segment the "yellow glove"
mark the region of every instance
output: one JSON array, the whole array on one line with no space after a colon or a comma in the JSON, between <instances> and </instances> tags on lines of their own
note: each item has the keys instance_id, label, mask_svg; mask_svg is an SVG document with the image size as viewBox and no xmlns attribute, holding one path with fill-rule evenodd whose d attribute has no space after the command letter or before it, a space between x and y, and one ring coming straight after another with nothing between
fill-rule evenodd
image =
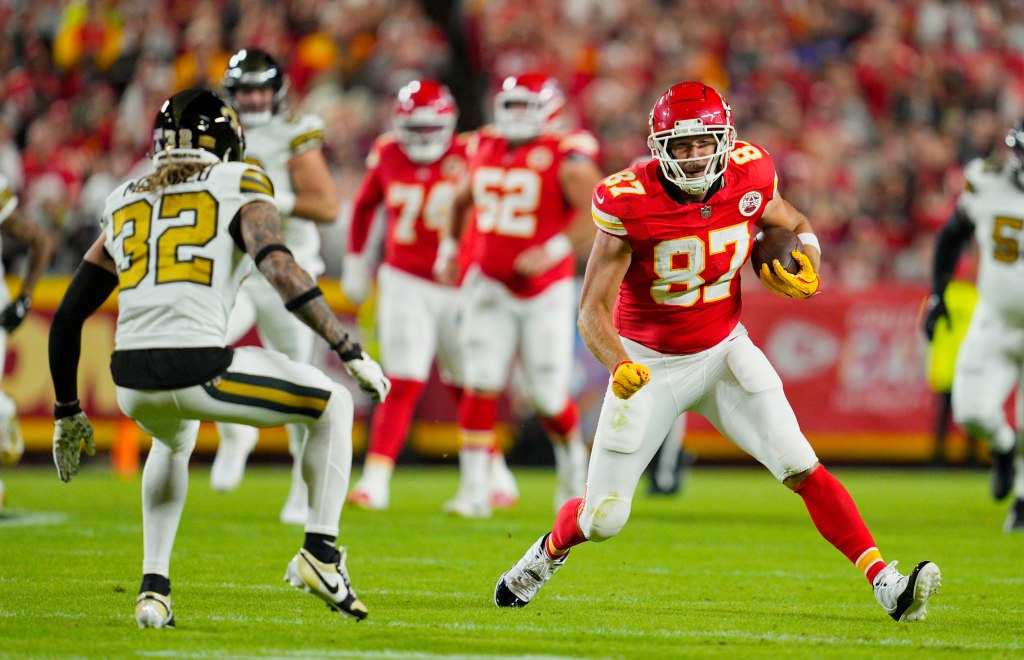
<instances>
[{"instance_id":1,"label":"yellow glove","mask_svg":"<svg viewBox=\"0 0 1024 660\"><path fill-rule=\"evenodd\" d=\"M650 372L645 366L628 360L623 360L616 367L613 373L612 391L615 396L621 399L629 399L650 381Z\"/></svg>"},{"instance_id":2,"label":"yellow glove","mask_svg":"<svg viewBox=\"0 0 1024 660\"><path fill-rule=\"evenodd\" d=\"M795 250L791 253L801 266L800 272L795 275L791 274L785 270L777 259L772 262L774 272L770 270L767 263L762 264L759 279L765 287L774 293L783 297L806 299L816 294L819 290L820 282L809 257L799 250Z\"/></svg>"}]
</instances>

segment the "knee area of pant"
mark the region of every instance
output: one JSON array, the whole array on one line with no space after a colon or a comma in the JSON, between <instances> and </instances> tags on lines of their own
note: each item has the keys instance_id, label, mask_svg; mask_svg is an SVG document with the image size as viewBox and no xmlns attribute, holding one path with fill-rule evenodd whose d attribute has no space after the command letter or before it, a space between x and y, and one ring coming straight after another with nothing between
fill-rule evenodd
<instances>
[{"instance_id":1,"label":"knee area of pant","mask_svg":"<svg viewBox=\"0 0 1024 660\"><path fill-rule=\"evenodd\" d=\"M984 414L980 414L975 410L969 411L959 411L961 414L954 414L954 419L955 423L962 427L967 433L977 438L986 439L993 437L997 434L1002 422L998 415L991 417Z\"/></svg>"},{"instance_id":2,"label":"knee area of pant","mask_svg":"<svg viewBox=\"0 0 1024 660\"><path fill-rule=\"evenodd\" d=\"M625 525L629 517L631 509L631 502L627 499L612 495L601 497L596 500L591 500L588 494L588 499L579 521L580 529L587 539L594 542L602 542L616 535Z\"/></svg>"}]
</instances>

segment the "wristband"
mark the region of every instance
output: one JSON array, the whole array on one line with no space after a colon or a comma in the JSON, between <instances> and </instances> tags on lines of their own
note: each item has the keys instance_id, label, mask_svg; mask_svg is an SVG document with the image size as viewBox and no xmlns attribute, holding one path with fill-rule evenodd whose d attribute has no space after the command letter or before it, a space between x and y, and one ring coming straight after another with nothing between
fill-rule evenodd
<instances>
[{"instance_id":1,"label":"wristband","mask_svg":"<svg viewBox=\"0 0 1024 660\"><path fill-rule=\"evenodd\" d=\"M289 256L293 256L291 251L284 245L279 243L273 243L265 246L258 251L254 257L254 262L257 268L262 261L273 252L278 251L288 254Z\"/></svg>"},{"instance_id":2,"label":"wristband","mask_svg":"<svg viewBox=\"0 0 1024 660\"><path fill-rule=\"evenodd\" d=\"M275 194L275 200L277 204L279 212L282 216L291 216L296 202L296 196L293 192L283 191L277 191Z\"/></svg>"},{"instance_id":3,"label":"wristband","mask_svg":"<svg viewBox=\"0 0 1024 660\"><path fill-rule=\"evenodd\" d=\"M75 415L82 412L79 399L75 399L73 402L64 404L60 403L55 403L53 409L54 420L61 419Z\"/></svg>"},{"instance_id":4,"label":"wristband","mask_svg":"<svg viewBox=\"0 0 1024 660\"><path fill-rule=\"evenodd\" d=\"M301 294L285 303L285 307L289 312L293 312L315 298L323 296L323 291L317 286L314 287Z\"/></svg>"},{"instance_id":5,"label":"wristband","mask_svg":"<svg viewBox=\"0 0 1024 660\"><path fill-rule=\"evenodd\" d=\"M563 233L557 233L546 241L543 245L543 247L548 256L554 260L560 260L571 254L573 250L571 240Z\"/></svg>"},{"instance_id":6,"label":"wristband","mask_svg":"<svg viewBox=\"0 0 1024 660\"><path fill-rule=\"evenodd\" d=\"M804 232L797 235L802 245L809 245L815 247L821 254L821 248L817 236L811 232Z\"/></svg>"},{"instance_id":7,"label":"wristband","mask_svg":"<svg viewBox=\"0 0 1024 660\"><path fill-rule=\"evenodd\" d=\"M347 334L344 339L337 344L332 346L335 351L343 362L348 362L357 359L361 359L363 355L363 350L361 346L358 342L352 342L350 348L345 352L340 351L341 345L348 340Z\"/></svg>"}]
</instances>

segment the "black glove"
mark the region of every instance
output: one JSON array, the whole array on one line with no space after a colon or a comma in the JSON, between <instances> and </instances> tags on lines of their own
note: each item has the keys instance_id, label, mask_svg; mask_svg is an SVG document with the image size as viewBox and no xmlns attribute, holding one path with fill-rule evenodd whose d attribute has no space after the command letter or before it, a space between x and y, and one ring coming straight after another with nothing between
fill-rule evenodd
<instances>
[{"instance_id":1,"label":"black glove","mask_svg":"<svg viewBox=\"0 0 1024 660\"><path fill-rule=\"evenodd\" d=\"M0 326L8 333L13 332L23 321L27 315L31 307L31 301L29 296L21 295L0 312Z\"/></svg>"},{"instance_id":2,"label":"black glove","mask_svg":"<svg viewBox=\"0 0 1024 660\"><path fill-rule=\"evenodd\" d=\"M932 293L926 300L923 321L923 329L929 341L933 340L936 325L940 319L945 318L948 326L949 322L949 316L942 295Z\"/></svg>"}]
</instances>

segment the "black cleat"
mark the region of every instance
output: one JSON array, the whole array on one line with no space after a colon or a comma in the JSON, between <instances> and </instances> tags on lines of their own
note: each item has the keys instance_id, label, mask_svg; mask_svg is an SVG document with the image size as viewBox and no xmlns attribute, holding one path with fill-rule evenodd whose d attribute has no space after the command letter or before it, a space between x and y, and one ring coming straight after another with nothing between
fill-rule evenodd
<instances>
[{"instance_id":1,"label":"black cleat","mask_svg":"<svg viewBox=\"0 0 1024 660\"><path fill-rule=\"evenodd\" d=\"M1018 496L1011 507L1002 527L1005 532L1024 532L1024 497Z\"/></svg>"}]
</instances>

